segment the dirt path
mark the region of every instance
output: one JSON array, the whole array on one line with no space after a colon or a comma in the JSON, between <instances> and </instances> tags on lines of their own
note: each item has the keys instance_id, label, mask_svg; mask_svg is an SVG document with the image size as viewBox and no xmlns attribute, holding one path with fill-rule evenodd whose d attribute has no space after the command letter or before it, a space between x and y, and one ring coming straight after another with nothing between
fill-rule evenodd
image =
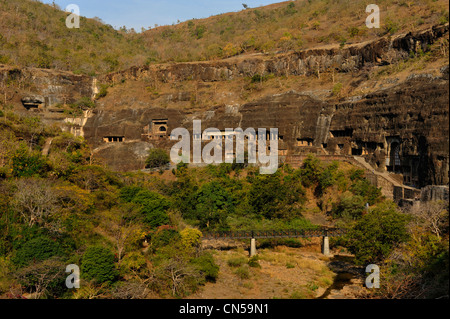
<instances>
[{"instance_id":1,"label":"dirt path","mask_svg":"<svg viewBox=\"0 0 450 319\"><path fill-rule=\"evenodd\" d=\"M229 265L229 260L248 259L248 253L241 248L225 251L213 251L216 262L220 267L220 272L216 283L208 283L196 293L192 295L187 299L314 299L326 294L325 299L354 299L356 293L363 289L361 280L356 278L350 278L346 281L335 283L334 278L342 279L342 276L336 276L340 272L346 270L340 263L341 269L335 265L330 268L330 264L336 263L335 258L325 257L320 252L320 247L289 248L281 246L273 249L262 249L258 251L258 261L260 268L250 267L246 264L234 267ZM248 271L248 278L239 276L238 272L244 272Z\"/></svg>"}]
</instances>

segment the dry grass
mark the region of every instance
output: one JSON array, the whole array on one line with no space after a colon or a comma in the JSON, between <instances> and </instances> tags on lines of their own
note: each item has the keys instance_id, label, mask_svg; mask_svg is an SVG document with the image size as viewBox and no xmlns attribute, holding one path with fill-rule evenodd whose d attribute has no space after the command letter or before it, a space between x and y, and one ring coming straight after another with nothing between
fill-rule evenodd
<instances>
[{"instance_id":1,"label":"dry grass","mask_svg":"<svg viewBox=\"0 0 450 319\"><path fill-rule=\"evenodd\" d=\"M279 246L272 249L259 249L258 254L258 261L262 268L248 267L247 263L237 267L230 267L227 262L231 259L243 259L248 260L248 252L241 248L236 250L215 252L214 257L221 270L216 283L209 283L196 294L189 298L205 298L212 299L217 298L228 299L233 298L270 299L274 298L291 299L309 299L317 297L318 289L325 289L332 284L334 273L326 265L328 259L321 256L320 252L313 252L304 248L296 249L283 246Z\"/></svg>"}]
</instances>

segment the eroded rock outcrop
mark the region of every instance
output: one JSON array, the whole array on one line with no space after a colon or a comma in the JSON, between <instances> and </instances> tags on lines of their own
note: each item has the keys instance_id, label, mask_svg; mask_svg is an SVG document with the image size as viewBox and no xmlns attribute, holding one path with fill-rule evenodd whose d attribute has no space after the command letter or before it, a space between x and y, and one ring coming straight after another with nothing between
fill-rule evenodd
<instances>
[{"instance_id":1,"label":"eroded rock outcrop","mask_svg":"<svg viewBox=\"0 0 450 319\"><path fill-rule=\"evenodd\" d=\"M290 75L312 75L334 70L338 72L349 72L376 65L390 64L403 59L408 56L411 52L426 51L428 46L449 32L449 24L435 26L429 29L401 35L392 38L387 36L374 41L342 47L336 46L332 48L321 48L305 50L283 54L272 57L261 54L256 54L249 57L240 57L214 62L196 62L153 65L138 67L133 67L127 70L106 75L100 78L101 82L112 83L119 83L124 80L134 80L145 79L166 82L177 82L189 80L208 82L232 80L239 77L269 74L273 74L277 76Z\"/></svg>"},{"instance_id":2,"label":"eroded rock outcrop","mask_svg":"<svg viewBox=\"0 0 450 319\"><path fill-rule=\"evenodd\" d=\"M192 132L192 120L201 118L203 129L213 127L223 131L228 128L278 128L279 155L281 161L293 161L295 157L313 153L334 158L355 156L366 161L374 171L391 172L398 183L421 187L430 184L439 185L448 183L449 159L449 116L448 65L441 68L441 74L410 74L406 80L392 79L387 89L374 88L370 93L339 100L329 94L312 94L305 91L287 90L250 101L235 102L232 92L222 92L224 99L217 105L212 101L193 110L185 106L196 99L197 90L205 89L207 95L218 86L238 78L269 74L276 76L319 76L325 72L348 72L356 75L351 86L367 80L367 70L403 60L412 54L428 50L430 45L444 37L448 42L448 23L425 30L343 47L319 48L277 55L272 57L261 54L237 57L219 61L180 63L136 67L100 77L98 82L112 84L117 91L98 103L95 110L85 111L82 117L75 118L53 117L47 113L53 104L72 102L81 97L91 97L98 91L96 79L64 72L34 69L19 70L9 67L0 67L0 81L15 81L19 93L15 98L22 108L44 110L44 118L64 120L74 134L84 136L94 149L94 153L115 169L124 171L142 169L146 151L152 147L170 148L175 142L168 139L173 128L183 127ZM152 85L159 83L169 83L173 90L159 94ZM143 96L121 95L127 89L140 91ZM195 79L197 86L186 88L183 84ZM134 80L130 85L119 89L124 80Z\"/></svg>"},{"instance_id":3,"label":"eroded rock outcrop","mask_svg":"<svg viewBox=\"0 0 450 319\"><path fill-rule=\"evenodd\" d=\"M0 82L4 88L2 93L6 94L5 98L8 103L22 107L17 107L15 111L34 110L44 112L59 104L69 104L74 102L83 97L91 98L94 93L93 80L91 77L83 75L77 75L70 72L33 68L18 68L4 65L0 65Z\"/></svg>"}]
</instances>

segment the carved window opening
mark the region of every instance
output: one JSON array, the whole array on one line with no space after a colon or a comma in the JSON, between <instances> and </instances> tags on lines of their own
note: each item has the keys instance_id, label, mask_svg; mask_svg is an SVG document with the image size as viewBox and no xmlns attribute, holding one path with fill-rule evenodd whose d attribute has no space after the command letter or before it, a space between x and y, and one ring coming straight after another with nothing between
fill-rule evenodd
<instances>
[{"instance_id":1,"label":"carved window opening","mask_svg":"<svg viewBox=\"0 0 450 319\"><path fill-rule=\"evenodd\" d=\"M392 142L390 146L389 161L388 171L394 171L392 172L400 171L401 169L400 149L400 144L397 142Z\"/></svg>"},{"instance_id":2,"label":"carved window opening","mask_svg":"<svg viewBox=\"0 0 450 319\"><path fill-rule=\"evenodd\" d=\"M148 139L153 140L163 139L167 137L168 133L168 119L153 119L150 125L145 128L148 128Z\"/></svg>"},{"instance_id":3,"label":"carved window opening","mask_svg":"<svg viewBox=\"0 0 450 319\"><path fill-rule=\"evenodd\" d=\"M123 136L107 136L103 138L103 141L107 143L120 143L125 141L125 137Z\"/></svg>"},{"instance_id":4,"label":"carved window opening","mask_svg":"<svg viewBox=\"0 0 450 319\"><path fill-rule=\"evenodd\" d=\"M297 146L305 147L308 146L312 146L313 144L313 140L308 138L304 138L304 139L297 138Z\"/></svg>"},{"instance_id":5,"label":"carved window opening","mask_svg":"<svg viewBox=\"0 0 450 319\"><path fill-rule=\"evenodd\" d=\"M330 137L334 138L339 137L352 137L353 135L353 129L346 129L344 130L334 130L330 131Z\"/></svg>"}]
</instances>

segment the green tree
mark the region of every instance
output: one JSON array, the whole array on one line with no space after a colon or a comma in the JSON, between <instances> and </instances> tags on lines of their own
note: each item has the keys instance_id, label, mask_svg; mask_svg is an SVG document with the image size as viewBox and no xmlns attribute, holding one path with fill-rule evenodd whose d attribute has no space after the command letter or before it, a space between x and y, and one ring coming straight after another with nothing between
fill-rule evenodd
<instances>
[{"instance_id":1,"label":"green tree","mask_svg":"<svg viewBox=\"0 0 450 319\"><path fill-rule=\"evenodd\" d=\"M82 258L81 267L81 274L84 279L97 281L95 282L100 283L110 283L114 282L117 278L118 274L115 264L115 257L113 253L108 249L103 247L98 247L94 246L88 248L84 254Z\"/></svg>"},{"instance_id":2,"label":"green tree","mask_svg":"<svg viewBox=\"0 0 450 319\"><path fill-rule=\"evenodd\" d=\"M409 236L406 227L409 219L408 215L398 212L396 206L393 202L383 202L368 214L361 218L346 236L347 245L350 251L355 255L356 259L360 264L375 263L380 262L389 255L396 245L400 243L408 240Z\"/></svg>"},{"instance_id":3,"label":"green tree","mask_svg":"<svg viewBox=\"0 0 450 319\"><path fill-rule=\"evenodd\" d=\"M323 169L321 161L311 154L308 154L307 158L304 161L300 169L300 174L302 178L302 183L304 187L309 187L318 183L321 175L323 171Z\"/></svg>"},{"instance_id":4,"label":"green tree","mask_svg":"<svg viewBox=\"0 0 450 319\"><path fill-rule=\"evenodd\" d=\"M365 209L365 201L363 197L359 196L353 196L351 193L347 192L342 195L337 203L333 203L332 208L331 215L335 218L351 219L356 220L362 217Z\"/></svg>"},{"instance_id":5,"label":"green tree","mask_svg":"<svg viewBox=\"0 0 450 319\"><path fill-rule=\"evenodd\" d=\"M51 257L63 254L62 253L62 249L58 242L46 236L41 236L24 243L16 252L12 259L14 264L20 267L26 266L34 262L43 261Z\"/></svg>"},{"instance_id":6,"label":"green tree","mask_svg":"<svg viewBox=\"0 0 450 319\"><path fill-rule=\"evenodd\" d=\"M300 214L300 206L305 202L305 192L300 182L298 177L288 177L282 180L278 173L271 175L258 175L250 179L251 187L248 194L248 201L253 213L257 216L272 219L278 218L289 219L296 217Z\"/></svg>"},{"instance_id":7,"label":"green tree","mask_svg":"<svg viewBox=\"0 0 450 319\"><path fill-rule=\"evenodd\" d=\"M153 148L155 149L151 149L145 163L146 164L146 168L159 168L166 165L170 162L170 158L166 151L162 149L161 149Z\"/></svg>"},{"instance_id":8,"label":"green tree","mask_svg":"<svg viewBox=\"0 0 450 319\"><path fill-rule=\"evenodd\" d=\"M202 185L195 195L194 199L195 207L184 214L186 218L197 221L198 225L202 228L227 228L226 223L226 217L234 212L234 205L231 194L217 181L215 181Z\"/></svg>"},{"instance_id":9,"label":"green tree","mask_svg":"<svg viewBox=\"0 0 450 319\"><path fill-rule=\"evenodd\" d=\"M143 217L144 222L152 228L155 228L162 225L166 225L170 223L170 220L167 214L167 211L170 206L170 202L163 196L157 193L144 189L140 190L142 191L137 192L135 196L131 199L132 202L141 206L140 212Z\"/></svg>"},{"instance_id":10,"label":"green tree","mask_svg":"<svg viewBox=\"0 0 450 319\"><path fill-rule=\"evenodd\" d=\"M381 197L381 189L380 189L375 186L371 185L369 181L365 179L361 179L356 182L350 186L350 190L353 194L361 196L371 205L374 205Z\"/></svg>"}]
</instances>

